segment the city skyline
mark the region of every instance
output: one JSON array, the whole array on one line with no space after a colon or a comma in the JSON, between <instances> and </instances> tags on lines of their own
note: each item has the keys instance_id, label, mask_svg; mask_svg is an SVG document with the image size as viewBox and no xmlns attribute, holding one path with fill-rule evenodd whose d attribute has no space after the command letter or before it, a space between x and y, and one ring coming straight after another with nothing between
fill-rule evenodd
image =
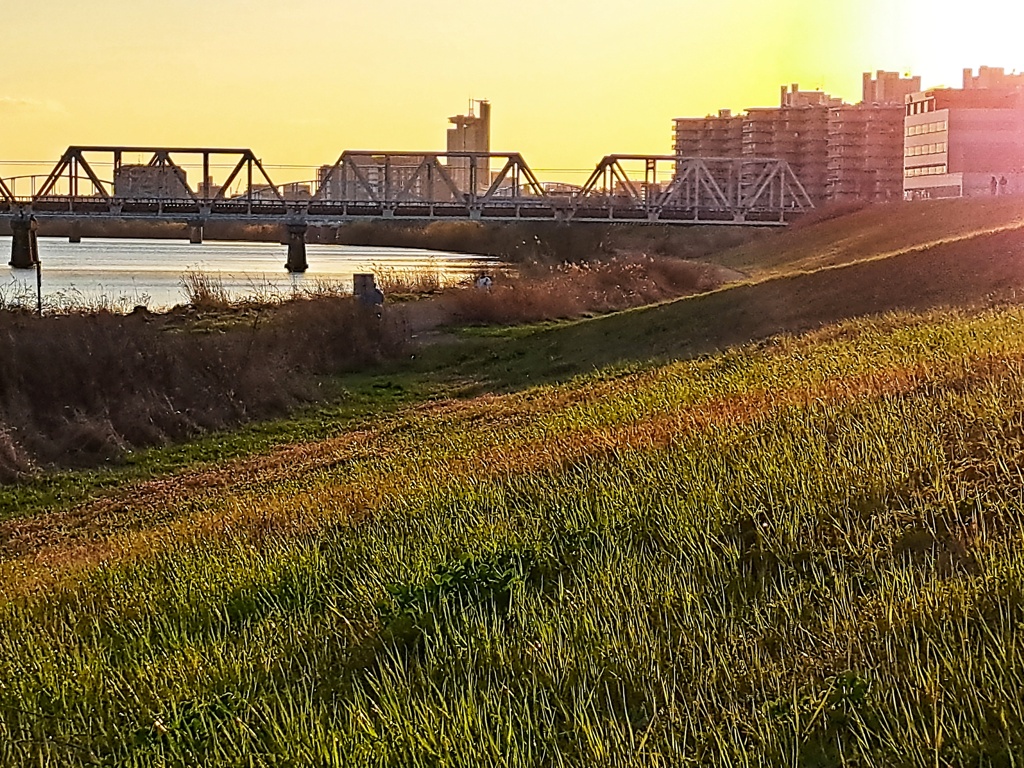
<instances>
[{"instance_id":1,"label":"city skyline","mask_svg":"<svg viewBox=\"0 0 1024 768\"><path fill-rule=\"evenodd\" d=\"M985 65L1024 69L1024 53L1014 49L1013 34L1024 20L1019 4L996 0L974 3L971 17L952 24L924 0L818 3L807 0L782 0L771 4L726 0L712 8L671 0L640 0L623 15L621 4L567 0L484 6L458 0L446 3L301 0L285 7L264 1L221 0L211 5L185 0L172 6L97 0L84 7L64 0L45 0L32 6L7 9L5 27L10 44L0 106L3 129L0 159L54 161L68 144L98 143L249 146L270 162L310 167L333 161L343 149L429 150L443 148L447 116L465 111L469 98L488 98L494 106L492 147L521 152L540 174L572 179L612 152L671 152L671 118L775 103L781 83L824 90L849 101L858 101L862 72L886 69L922 75L924 87L958 85L961 69Z\"/></svg>"}]
</instances>

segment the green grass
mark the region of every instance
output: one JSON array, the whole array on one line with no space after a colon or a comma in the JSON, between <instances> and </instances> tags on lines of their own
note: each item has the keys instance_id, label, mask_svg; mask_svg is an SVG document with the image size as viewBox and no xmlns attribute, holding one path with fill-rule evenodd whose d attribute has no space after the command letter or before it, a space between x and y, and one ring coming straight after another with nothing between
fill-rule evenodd
<instances>
[{"instance_id":1,"label":"green grass","mask_svg":"<svg viewBox=\"0 0 1024 768\"><path fill-rule=\"evenodd\" d=\"M1018 200L998 199L955 199L868 206L856 212L829 218L827 209L811 216L824 216L823 221L808 221L709 257L710 260L760 279L848 264L867 259L878 259L948 243L967 242L980 235L1024 228L1024 214Z\"/></svg>"},{"instance_id":2,"label":"green grass","mask_svg":"<svg viewBox=\"0 0 1024 768\"><path fill-rule=\"evenodd\" d=\"M321 440L339 435L359 424L373 421L412 403L439 396L448 390L422 377L414 377L398 371L385 371L372 374L350 375L340 379L325 379L320 382L321 401L303 408L286 418L252 423L237 429L206 434L193 441L131 452L108 466L98 469L52 471L41 473L16 484L0 485L0 520L29 516L44 510L52 511L66 508L132 482L213 466L225 461L267 452L277 447L301 442Z\"/></svg>"},{"instance_id":3,"label":"green grass","mask_svg":"<svg viewBox=\"0 0 1024 768\"><path fill-rule=\"evenodd\" d=\"M314 472L194 500L169 527L107 536L140 544L132 553L83 568L9 560L0 613L0 763L7 765L828 765L1010 765L1023 749L1024 564L1019 533L1024 516L1024 311L1008 309L982 313L885 316L687 361L600 370L508 395L395 413L368 440ZM531 336L506 340L488 372L497 380L519 360L539 364L551 351ZM566 341L565 369L588 367L593 356ZM481 358L438 350L455 373Z\"/></svg>"}]
</instances>

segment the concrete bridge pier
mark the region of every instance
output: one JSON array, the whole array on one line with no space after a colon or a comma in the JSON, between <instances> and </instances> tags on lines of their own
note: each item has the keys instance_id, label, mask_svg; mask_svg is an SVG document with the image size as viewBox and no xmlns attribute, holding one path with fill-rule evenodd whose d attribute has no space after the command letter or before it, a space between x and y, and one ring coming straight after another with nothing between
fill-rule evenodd
<instances>
[{"instance_id":1,"label":"concrete bridge pier","mask_svg":"<svg viewBox=\"0 0 1024 768\"><path fill-rule=\"evenodd\" d=\"M16 218L11 221L12 237L12 255L9 266L19 269L33 269L39 262L37 232L38 225L34 217Z\"/></svg>"},{"instance_id":2,"label":"concrete bridge pier","mask_svg":"<svg viewBox=\"0 0 1024 768\"><path fill-rule=\"evenodd\" d=\"M305 239L308 226L304 223L291 223L286 225L288 253L286 267L290 273L304 273L308 268Z\"/></svg>"},{"instance_id":3,"label":"concrete bridge pier","mask_svg":"<svg viewBox=\"0 0 1024 768\"><path fill-rule=\"evenodd\" d=\"M204 226L202 221L193 221L188 224L189 240L190 244L202 244L204 235Z\"/></svg>"},{"instance_id":4,"label":"concrete bridge pier","mask_svg":"<svg viewBox=\"0 0 1024 768\"><path fill-rule=\"evenodd\" d=\"M69 243L74 244L78 244L82 242L81 227L76 221L71 227L68 238Z\"/></svg>"}]
</instances>

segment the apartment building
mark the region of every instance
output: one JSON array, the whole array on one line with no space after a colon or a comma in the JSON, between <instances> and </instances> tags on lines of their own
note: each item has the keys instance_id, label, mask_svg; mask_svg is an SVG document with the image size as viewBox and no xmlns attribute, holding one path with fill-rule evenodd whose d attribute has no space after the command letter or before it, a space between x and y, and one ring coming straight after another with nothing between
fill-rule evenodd
<instances>
[{"instance_id":1,"label":"apartment building","mask_svg":"<svg viewBox=\"0 0 1024 768\"><path fill-rule=\"evenodd\" d=\"M903 78L898 72L879 71L874 74L864 73L862 83L862 101L857 105L843 104L830 108L828 124L827 179L826 200L839 203L862 201L882 202L902 199L903 194L904 104L908 95L921 89L920 77Z\"/></svg>"},{"instance_id":2,"label":"apartment building","mask_svg":"<svg viewBox=\"0 0 1024 768\"><path fill-rule=\"evenodd\" d=\"M742 138L743 116L733 115L731 110L723 109L715 116L709 116L702 118L679 118L674 121L674 135L673 152L680 157L738 157L742 152Z\"/></svg>"},{"instance_id":3,"label":"apartment building","mask_svg":"<svg viewBox=\"0 0 1024 768\"><path fill-rule=\"evenodd\" d=\"M192 196L188 185L186 172L178 166L170 165L132 165L124 164L116 169L113 181L115 197L138 199L186 199Z\"/></svg>"},{"instance_id":4,"label":"apartment building","mask_svg":"<svg viewBox=\"0 0 1024 768\"><path fill-rule=\"evenodd\" d=\"M796 83L789 88L783 87L780 108L753 108L748 110L743 123L742 132L743 156L780 159L786 161L815 205L825 202L827 178L828 121L829 109L842 102L820 91L801 91Z\"/></svg>"},{"instance_id":5,"label":"apartment building","mask_svg":"<svg viewBox=\"0 0 1024 768\"><path fill-rule=\"evenodd\" d=\"M1007 75L1001 68L982 67L977 76L969 69L964 71L963 89L934 89L913 93L906 98L904 133L904 192L907 199L981 196L1024 193L1024 75Z\"/></svg>"},{"instance_id":6,"label":"apartment building","mask_svg":"<svg viewBox=\"0 0 1024 768\"><path fill-rule=\"evenodd\" d=\"M325 165L318 169L317 186L321 199L329 201L339 200L365 202L369 201L424 200L442 201L451 199L451 191L438 179L429 179L420 170L426 158L422 155L369 155L357 154L348 156L340 167Z\"/></svg>"},{"instance_id":7,"label":"apartment building","mask_svg":"<svg viewBox=\"0 0 1024 768\"><path fill-rule=\"evenodd\" d=\"M898 72L879 71L863 75L861 104L849 105L825 92L801 90L798 84L781 87L779 107L748 109L743 116L735 116L727 110L705 118L680 118L675 121L674 152L681 157L768 157L786 160L815 204L832 201L868 200L873 201L898 199L902 196L903 106L906 94L920 89L920 78L905 78Z\"/></svg>"},{"instance_id":8,"label":"apartment building","mask_svg":"<svg viewBox=\"0 0 1024 768\"><path fill-rule=\"evenodd\" d=\"M674 121L674 153L679 157L779 158L787 161L814 203L823 202L826 188L828 109L841 101L821 91L801 91L798 84L781 87L780 105L776 107L749 108L744 115L734 115L728 110L721 110L718 115L701 118L679 118Z\"/></svg>"}]
</instances>

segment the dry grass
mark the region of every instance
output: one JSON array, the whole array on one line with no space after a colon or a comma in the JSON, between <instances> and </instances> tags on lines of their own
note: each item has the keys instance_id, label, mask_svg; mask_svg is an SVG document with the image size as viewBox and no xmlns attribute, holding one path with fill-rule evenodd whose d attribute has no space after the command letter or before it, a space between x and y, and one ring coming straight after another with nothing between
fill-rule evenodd
<instances>
[{"instance_id":1,"label":"dry grass","mask_svg":"<svg viewBox=\"0 0 1024 768\"><path fill-rule=\"evenodd\" d=\"M709 265L669 258L654 258L642 255L616 257L602 262L565 264L554 267L534 266L514 275L500 275L489 289L467 287L445 294L441 303L452 322L495 324L509 324L579 317L586 314L610 312L719 288L725 279L724 272Z\"/></svg>"},{"instance_id":2,"label":"dry grass","mask_svg":"<svg viewBox=\"0 0 1024 768\"><path fill-rule=\"evenodd\" d=\"M242 421L285 413L293 405L312 396L309 376L355 369L399 353L406 334L400 317L393 315L380 320L363 310L352 298L323 297L291 300L272 308L250 312L244 324L232 317L207 321L200 313L182 325L180 316L118 315L106 312L37 317L18 313L0 313L0 411L0 479L13 477L38 462L83 465L114 459L131 448L177 440Z\"/></svg>"},{"instance_id":3,"label":"dry grass","mask_svg":"<svg viewBox=\"0 0 1024 768\"><path fill-rule=\"evenodd\" d=\"M233 303L221 276L197 270L189 270L183 274L180 280L180 286L188 304L199 309L220 309L228 307Z\"/></svg>"},{"instance_id":4,"label":"dry grass","mask_svg":"<svg viewBox=\"0 0 1024 768\"><path fill-rule=\"evenodd\" d=\"M377 285L387 296L404 295L427 295L436 293L448 285L443 272L436 264L429 263L417 267L403 269L388 265L373 264L372 269Z\"/></svg>"}]
</instances>

